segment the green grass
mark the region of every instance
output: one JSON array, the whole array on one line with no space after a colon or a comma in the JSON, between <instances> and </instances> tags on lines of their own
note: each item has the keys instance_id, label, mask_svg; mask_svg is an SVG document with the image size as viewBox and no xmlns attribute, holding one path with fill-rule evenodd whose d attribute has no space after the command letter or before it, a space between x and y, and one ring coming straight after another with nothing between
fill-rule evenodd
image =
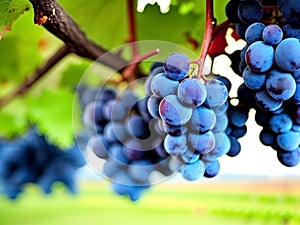
<instances>
[{"instance_id":1,"label":"green grass","mask_svg":"<svg viewBox=\"0 0 300 225\"><path fill-rule=\"evenodd\" d=\"M16 201L9 201L3 197L0 197L0 225L91 225L95 224L120 225L181 225L185 224L192 225L196 224L205 225L264 225L268 224L275 225L300 225L300 195L289 193L283 195L275 192L266 193L262 193L258 191L247 192L239 190L230 191L226 190L222 191L208 188L204 189L199 188L199 185L184 187L174 187L177 185L162 185L156 186L145 193L141 200L135 203L112 193L106 183L96 184L86 184L82 186L79 195L75 196L68 195L62 187L56 186L53 194L49 196L45 196L40 193L35 186L30 186L26 188L26 192Z\"/></svg>"}]
</instances>

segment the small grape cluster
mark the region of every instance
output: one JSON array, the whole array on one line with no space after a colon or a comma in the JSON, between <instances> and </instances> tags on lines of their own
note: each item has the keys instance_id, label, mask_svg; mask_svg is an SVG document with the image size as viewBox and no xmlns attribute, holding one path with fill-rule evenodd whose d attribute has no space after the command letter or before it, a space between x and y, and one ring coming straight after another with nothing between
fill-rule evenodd
<instances>
[{"instance_id":1,"label":"small grape cluster","mask_svg":"<svg viewBox=\"0 0 300 225\"><path fill-rule=\"evenodd\" d=\"M104 160L102 172L111 181L113 190L118 194L127 196L133 201L138 200L144 190L150 187L153 182L153 174L157 172L164 177L169 177L179 171L183 178L190 181L194 181L204 177L210 178L216 176L220 170L220 165L218 158L224 155L235 156L240 152L240 145L237 138L244 136L238 130L244 129L243 124L237 123L232 109L232 119L228 119L227 114L230 105L228 95L231 84L225 77L218 76L204 82L196 78L189 76L190 68L190 60L182 53L173 53L163 62L156 62L151 66L149 75L144 82L145 95L140 99L129 87L118 94L115 89L107 87L100 88L98 95L84 107L83 120L87 127L95 131L87 143L87 152L92 152L94 156Z\"/></svg>"},{"instance_id":2,"label":"small grape cluster","mask_svg":"<svg viewBox=\"0 0 300 225\"><path fill-rule=\"evenodd\" d=\"M76 177L75 177L77 169L85 165L85 161L77 145L69 149L62 150L55 146L50 144L46 141L44 136L38 135L36 131L33 129L24 137L12 140L0 140L0 186L3 186L3 193L10 199L16 199L23 191L26 185L30 183L34 183L41 187L43 192L47 194L51 193L51 189L54 182L62 182L68 189L72 193L76 193Z\"/></svg>"},{"instance_id":3,"label":"small grape cluster","mask_svg":"<svg viewBox=\"0 0 300 225\"><path fill-rule=\"evenodd\" d=\"M270 146L277 151L277 159L284 165L290 167L298 165L300 160L300 152L299 148L300 140L300 133L298 128L300 124L300 112L299 108L300 102L300 81L299 77L300 71L300 42L296 27L300 25L300 6L293 1L278 0L278 7L285 19L282 25L282 20L277 24L266 24L260 21L261 17L258 17L246 23L243 31L237 29L239 34L247 43L240 53L239 72L244 82L242 85L243 95L248 95L248 99L244 102L257 111L255 117L257 124L263 127L260 133L260 141L265 145ZM241 1L231 0L227 6L229 13L229 9L234 3L237 6L235 15L241 20L241 14L246 15L252 15L249 8L258 7L259 1ZM240 6L246 2L250 6L246 8ZM231 15L227 14L230 19L234 19ZM259 10L263 12L263 7Z\"/></svg>"}]
</instances>

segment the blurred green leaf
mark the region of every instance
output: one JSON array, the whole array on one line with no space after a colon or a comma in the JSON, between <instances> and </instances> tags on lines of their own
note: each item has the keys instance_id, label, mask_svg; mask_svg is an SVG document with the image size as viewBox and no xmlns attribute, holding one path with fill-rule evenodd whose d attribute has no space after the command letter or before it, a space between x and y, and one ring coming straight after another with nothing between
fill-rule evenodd
<instances>
[{"instance_id":1,"label":"blurred green leaf","mask_svg":"<svg viewBox=\"0 0 300 225\"><path fill-rule=\"evenodd\" d=\"M31 75L42 61L42 59L40 51L44 50L41 45L42 36L44 29L33 24L33 12L31 9L30 13L27 13L19 19L16 22L13 30L4 37L0 42L0 66L1 70L0 75L0 80L10 80L19 81L23 80L25 76Z\"/></svg>"},{"instance_id":2,"label":"blurred green leaf","mask_svg":"<svg viewBox=\"0 0 300 225\"><path fill-rule=\"evenodd\" d=\"M37 128L40 132L45 134L49 141L58 145L63 148L69 147L74 143L73 120L73 112L74 93L70 89L62 88L58 88L56 89L46 89L38 96L32 96L28 97L28 118L33 124L37 124ZM75 122L79 122L81 119L77 118ZM78 107L75 107L74 110L78 110Z\"/></svg>"},{"instance_id":3,"label":"blurred green leaf","mask_svg":"<svg viewBox=\"0 0 300 225\"><path fill-rule=\"evenodd\" d=\"M2 0L0 3L0 40L5 34L5 32L11 30L12 25L17 18L26 11L28 11L29 10L31 5L30 4L28 0Z\"/></svg>"},{"instance_id":4,"label":"blurred green leaf","mask_svg":"<svg viewBox=\"0 0 300 225\"><path fill-rule=\"evenodd\" d=\"M17 99L5 107L4 108L0 108L0 135L1 137L12 138L25 132L28 125L27 117L26 114L26 110L27 108L23 101L19 99Z\"/></svg>"},{"instance_id":5,"label":"blurred green leaf","mask_svg":"<svg viewBox=\"0 0 300 225\"><path fill-rule=\"evenodd\" d=\"M78 22L81 27L87 34L91 38L102 46L109 49L124 43L128 38L127 26L126 13L126 1L120 0L112 0L108 1L104 0L91 1L81 0L73 1L65 0L61 0L60 2L66 11L72 16L74 20Z\"/></svg>"}]
</instances>

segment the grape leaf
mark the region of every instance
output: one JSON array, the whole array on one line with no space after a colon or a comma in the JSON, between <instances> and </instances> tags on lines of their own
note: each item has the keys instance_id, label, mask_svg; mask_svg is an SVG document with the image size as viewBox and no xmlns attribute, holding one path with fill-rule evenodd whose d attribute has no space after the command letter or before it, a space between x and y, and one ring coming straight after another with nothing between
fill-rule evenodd
<instances>
[{"instance_id":1,"label":"grape leaf","mask_svg":"<svg viewBox=\"0 0 300 225\"><path fill-rule=\"evenodd\" d=\"M28 107L28 118L33 124L37 124L37 129L42 133L44 133L49 141L63 148L70 147L74 142L73 120L73 115L79 115L79 107L73 107L74 97L74 93L70 89L64 88L57 88L55 89L44 89L39 96L30 96L27 101ZM80 122L80 118L75 118L74 122L79 123ZM72 112L74 108L76 112ZM79 127L77 123L76 127Z\"/></svg>"},{"instance_id":2,"label":"grape leaf","mask_svg":"<svg viewBox=\"0 0 300 225\"><path fill-rule=\"evenodd\" d=\"M1 108L0 109L0 136L3 137L8 138L12 138L16 136L24 134L27 128L28 124L26 113L27 108L23 101L21 99L17 99L5 107Z\"/></svg>"},{"instance_id":3,"label":"grape leaf","mask_svg":"<svg viewBox=\"0 0 300 225\"><path fill-rule=\"evenodd\" d=\"M42 48L41 43L42 37L47 42L48 42L44 35L44 29L33 24L33 10L31 10L25 14L17 20L14 24L14 29L8 34L0 42L0 66L1 70L0 77L0 81L7 80L18 82L22 81L26 76L31 75L38 66L42 62L42 58L41 51L47 54L46 48Z\"/></svg>"},{"instance_id":4,"label":"grape leaf","mask_svg":"<svg viewBox=\"0 0 300 225\"><path fill-rule=\"evenodd\" d=\"M30 5L29 1L25 0L3 0L0 4L0 39L4 36L6 31L11 30L12 25L15 20L22 14L30 9Z\"/></svg>"}]
</instances>

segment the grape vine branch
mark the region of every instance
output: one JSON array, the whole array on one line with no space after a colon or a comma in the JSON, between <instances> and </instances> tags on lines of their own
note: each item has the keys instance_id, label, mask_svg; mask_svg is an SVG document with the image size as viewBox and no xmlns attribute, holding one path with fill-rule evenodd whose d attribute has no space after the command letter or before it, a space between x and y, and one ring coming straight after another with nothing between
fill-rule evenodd
<instances>
[{"instance_id":1,"label":"grape vine branch","mask_svg":"<svg viewBox=\"0 0 300 225\"><path fill-rule=\"evenodd\" d=\"M119 54L115 54L100 46L89 39L79 26L62 7L56 0L29 0L33 6L34 12L34 23L42 26L52 34L64 42L64 45L60 48L39 68L30 76L23 81L16 89L4 96L0 97L0 107L2 107L10 102L18 96L23 94L34 84L41 78L53 67L66 56L72 53L77 55L100 63L118 71L123 74L123 78L130 80L140 77L142 75L138 67L139 62L160 52L159 49L154 49L147 53L140 55L136 44L137 38L134 4L134 0L128 0L128 26L130 36L128 42L132 42L132 58L131 62L128 62L122 58ZM202 73L205 59L213 36L213 32L216 24L216 19L214 18L213 5L213 0L206 0L206 19L205 30L199 59L193 62L197 64L198 68L198 77L206 81L206 77Z\"/></svg>"}]
</instances>

